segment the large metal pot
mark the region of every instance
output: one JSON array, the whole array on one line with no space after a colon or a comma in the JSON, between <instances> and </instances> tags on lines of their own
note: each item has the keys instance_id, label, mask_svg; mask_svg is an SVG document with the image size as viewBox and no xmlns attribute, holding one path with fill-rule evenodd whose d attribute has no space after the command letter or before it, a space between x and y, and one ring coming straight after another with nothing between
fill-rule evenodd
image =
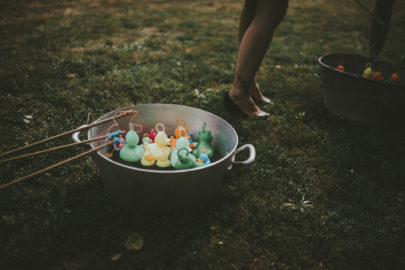
<instances>
[{"instance_id":1,"label":"large metal pot","mask_svg":"<svg viewBox=\"0 0 405 270\"><path fill-rule=\"evenodd\" d=\"M143 104L116 110L106 114L94 122L98 122L116 115L117 111L137 110L138 114L134 122L142 125L144 131L149 131L159 122L164 124L168 135L173 134L177 126L177 118L182 117L192 134L196 134L201 128L204 121L212 134L217 160L203 167L184 170L167 169L163 170L128 165L117 160L109 159L101 149L94 155L97 166L100 172L100 176L107 192L110 196L132 214L157 214L187 211L203 205L215 197L220 189L224 172L230 169L233 164L251 164L255 158L255 149L253 145L247 144L237 149L238 137L236 132L230 124L221 118L211 113L195 108L180 105L164 104ZM106 123L91 128L88 132L88 139L103 136L112 123ZM117 119L120 129L127 131L131 115ZM249 151L249 157L243 161L235 161L235 155L245 149ZM103 144L105 140L100 140L91 143L89 147L94 148ZM75 133L73 137L74 141L79 142L79 133Z\"/></svg>"},{"instance_id":2,"label":"large metal pot","mask_svg":"<svg viewBox=\"0 0 405 270\"><path fill-rule=\"evenodd\" d=\"M389 76L396 71L404 78L405 71L387 62L372 59L361 55L353 54L330 53L319 58L319 63L322 69L321 76L314 74L323 81L325 89L324 94L324 103L330 112L348 119L369 124L378 125L392 125L400 123L404 123L405 109L405 78L398 84L391 84L361 77L361 75L366 67L367 63L371 63L375 67L380 67L385 76ZM343 59L346 72L338 71L336 67Z\"/></svg>"}]
</instances>

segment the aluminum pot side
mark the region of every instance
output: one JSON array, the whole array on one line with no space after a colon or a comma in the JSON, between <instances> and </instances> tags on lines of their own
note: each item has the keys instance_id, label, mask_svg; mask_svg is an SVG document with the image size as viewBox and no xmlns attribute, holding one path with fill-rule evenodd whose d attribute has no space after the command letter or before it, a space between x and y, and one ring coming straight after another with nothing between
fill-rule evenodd
<instances>
[{"instance_id":1,"label":"aluminum pot side","mask_svg":"<svg viewBox=\"0 0 405 270\"><path fill-rule=\"evenodd\" d=\"M238 135L231 125L221 118L211 113L198 109L181 105L165 104L141 104L113 111L99 118L96 122L113 116L117 111L132 110L137 110L138 114L134 122L143 126L143 132L147 132L159 122L164 123L168 135L173 134L176 127L178 117L183 118L187 126L194 136L201 129L204 121L214 137L213 144L219 156L218 160L204 167L185 170L162 170L128 166L122 163L109 159L102 150L96 153L95 158L105 188L111 197L131 213L138 214L157 214L175 212L183 212L203 205L215 197L221 186L223 174L232 164L238 142ZM111 123L92 127L87 134L89 139L104 135ZM116 120L121 130L128 130L128 124L133 115L129 115ZM93 149L105 142L101 140L90 144Z\"/></svg>"},{"instance_id":2,"label":"aluminum pot side","mask_svg":"<svg viewBox=\"0 0 405 270\"><path fill-rule=\"evenodd\" d=\"M220 190L223 174L230 165L231 156L216 165L207 167L202 170L189 170L176 174L171 173L165 174L154 174L150 172L129 170L125 168L118 168L113 163L109 162L104 159L97 156L96 161L104 187L113 200L117 202L130 213L139 214L160 214L176 212L185 212L203 205L213 199Z\"/></svg>"}]
</instances>

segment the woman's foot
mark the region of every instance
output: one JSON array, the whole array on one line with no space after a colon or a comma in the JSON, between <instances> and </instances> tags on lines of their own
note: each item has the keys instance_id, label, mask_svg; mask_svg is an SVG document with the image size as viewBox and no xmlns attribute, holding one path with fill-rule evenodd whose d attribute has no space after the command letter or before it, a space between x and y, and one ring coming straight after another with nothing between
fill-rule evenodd
<instances>
[{"instance_id":1,"label":"woman's foot","mask_svg":"<svg viewBox=\"0 0 405 270\"><path fill-rule=\"evenodd\" d=\"M254 102L252 98L248 95L243 90L233 87L230 92L226 94L230 101L242 112L246 115L250 117L268 117L270 114L261 110Z\"/></svg>"},{"instance_id":2,"label":"woman's foot","mask_svg":"<svg viewBox=\"0 0 405 270\"><path fill-rule=\"evenodd\" d=\"M255 101L259 101L270 104L271 103L271 99L268 98L263 95L261 91L259 86L256 81L251 85L250 89L250 93L252 97Z\"/></svg>"}]
</instances>

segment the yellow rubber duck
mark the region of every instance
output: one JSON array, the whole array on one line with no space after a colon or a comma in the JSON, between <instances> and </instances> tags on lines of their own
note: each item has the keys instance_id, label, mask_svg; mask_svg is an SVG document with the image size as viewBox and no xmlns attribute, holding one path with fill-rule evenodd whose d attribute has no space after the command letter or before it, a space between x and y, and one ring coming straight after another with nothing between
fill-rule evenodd
<instances>
[{"instance_id":1,"label":"yellow rubber duck","mask_svg":"<svg viewBox=\"0 0 405 270\"><path fill-rule=\"evenodd\" d=\"M365 78L370 78L372 77L374 72L373 71L371 67L371 64L369 63L367 63L366 68L363 72L362 77Z\"/></svg>"},{"instance_id":2,"label":"yellow rubber duck","mask_svg":"<svg viewBox=\"0 0 405 270\"><path fill-rule=\"evenodd\" d=\"M171 151L169 145L171 140L167 136L165 132L165 128L163 124L159 123L156 125L156 129L158 132L154 140L154 143L149 143L145 145L145 149L144 154L141 160L141 164L144 166L151 166L156 163L157 166L162 168L170 166L169 158Z\"/></svg>"}]
</instances>

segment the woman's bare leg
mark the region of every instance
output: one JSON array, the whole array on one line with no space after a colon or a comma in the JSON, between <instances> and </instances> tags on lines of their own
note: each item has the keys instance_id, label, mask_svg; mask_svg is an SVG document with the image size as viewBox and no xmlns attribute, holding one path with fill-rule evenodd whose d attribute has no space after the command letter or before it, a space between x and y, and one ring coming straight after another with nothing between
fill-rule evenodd
<instances>
[{"instance_id":1,"label":"woman's bare leg","mask_svg":"<svg viewBox=\"0 0 405 270\"><path fill-rule=\"evenodd\" d=\"M244 35L246 31L252 22L256 12L257 4L258 0L248 0L246 1L245 1L243 9L241 15L239 27L239 34L238 36L239 46L241 43ZM250 93L254 100L259 101L263 101L269 104L271 100L264 96L263 95L257 83L256 79L255 78L254 83L251 84L250 89Z\"/></svg>"},{"instance_id":2,"label":"woman's bare leg","mask_svg":"<svg viewBox=\"0 0 405 270\"><path fill-rule=\"evenodd\" d=\"M241 44L243 37L246 31L250 25L255 15L257 6L258 0L246 0L243 7L240 19L238 37L239 45Z\"/></svg>"},{"instance_id":3,"label":"woman's bare leg","mask_svg":"<svg viewBox=\"0 0 405 270\"><path fill-rule=\"evenodd\" d=\"M288 0L257 0L257 5L254 17L245 32L241 41L239 49L238 60L233 85L229 95L235 104L248 116L261 115L266 114L257 107L251 96L250 90L252 85L255 84L255 76L260 65L270 44L272 37L274 31L285 15L288 4Z\"/></svg>"}]
</instances>

